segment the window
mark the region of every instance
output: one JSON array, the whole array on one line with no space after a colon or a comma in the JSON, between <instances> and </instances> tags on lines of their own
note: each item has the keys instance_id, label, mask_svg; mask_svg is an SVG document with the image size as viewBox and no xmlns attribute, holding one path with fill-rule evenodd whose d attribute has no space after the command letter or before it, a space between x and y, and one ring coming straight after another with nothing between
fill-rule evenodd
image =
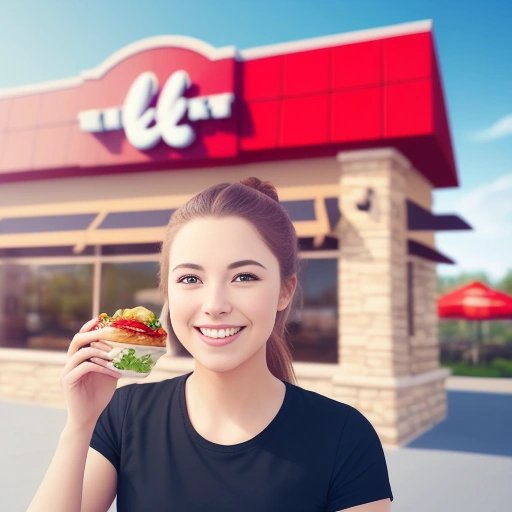
<instances>
[{"instance_id":1,"label":"window","mask_svg":"<svg viewBox=\"0 0 512 512\"><path fill-rule=\"evenodd\" d=\"M3 280L0 295L0 346L7 347L58 350L66 350L73 336L87 319L91 318L92 290L92 264L76 264L74 265L5 265L0 268Z\"/></svg>"},{"instance_id":2,"label":"window","mask_svg":"<svg viewBox=\"0 0 512 512\"><path fill-rule=\"evenodd\" d=\"M27 348L49 350L67 350L72 338L84 323L93 317L94 289L94 256L88 256L76 263L70 264L52 263L49 258L42 264L36 263L20 264L0 263L0 347ZM117 262L103 261L98 293L100 312L114 313L117 308L124 307L145 306L159 315L163 304L158 287L158 261Z\"/></svg>"},{"instance_id":3,"label":"window","mask_svg":"<svg viewBox=\"0 0 512 512\"><path fill-rule=\"evenodd\" d=\"M132 308L136 306L143 306L151 310L158 316L163 305L163 299L158 287L158 262L153 261L145 262L115 263L104 263L102 266L100 310L111 315L119 308Z\"/></svg>"},{"instance_id":4,"label":"window","mask_svg":"<svg viewBox=\"0 0 512 512\"><path fill-rule=\"evenodd\" d=\"M288 336L294 361L337 363L338 315L338 299L337 258L316 258L304 260L298 276L303 293L303 308L297 302L297 293L294 299L294 304L288 322Z\"/></svg>"}]
</instances>

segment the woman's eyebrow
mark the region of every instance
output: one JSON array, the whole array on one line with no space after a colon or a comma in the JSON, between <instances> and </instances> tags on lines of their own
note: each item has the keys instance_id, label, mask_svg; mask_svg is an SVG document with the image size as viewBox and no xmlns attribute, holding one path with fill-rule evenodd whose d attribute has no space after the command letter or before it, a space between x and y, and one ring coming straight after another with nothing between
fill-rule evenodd
<instances>
[{"instance_id":1,"label":"woman's eyebrow","mask_svg":"<svg viewBox=\"0 0 512 512\"><path fill-rule=\"evenodd\" d=\"M248 265L256 265L261 267L266 270L266 267L260 263L254 260L242 260L231 263L227 266L229 270ZM182 263L173 268L173 272L180 268L189 268L204 271L203 267L197 264L191 263Z\"/></svg>"}]
</instances>

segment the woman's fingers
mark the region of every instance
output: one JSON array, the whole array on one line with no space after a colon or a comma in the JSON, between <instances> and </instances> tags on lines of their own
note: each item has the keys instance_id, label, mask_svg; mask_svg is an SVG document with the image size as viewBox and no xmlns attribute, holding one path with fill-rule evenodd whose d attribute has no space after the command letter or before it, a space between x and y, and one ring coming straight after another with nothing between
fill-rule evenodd
<instances>
[{"instance_id":1,"label":"woman's fingers","mask_svg":"<svg viewBox=\"0 0 512 512\"><path fill-rule=\"evenodd\" d=\"M92 357L97 357L105 359L110 361L114 358L104 351L96 348L90 347L86 347L79 350L70 357L67 361L63 369L63 374L65 374L85 361L86 361Z\"/></svg>"},{"instance_id":2,"label":"woman's fingers","mask_svg":"<svg viewBox=\"0 0 512 512\"><path fill-rule=\"evenodd\" d=\"M96 317L94 318L93 318L84 324L79 331L81 333L93 330L96 324L97 325L99 321L99 319L100 318Z\"/></svg>"},{"instance_id":3,"label":"woman's fingers","mask_svg":"<svg viewBox=\"0 0 512 512\"><path fill-rule=\"evenodd\" d=\"M70 343L68 350L68 355L72 355L82 348L88 345L92 342L95 342L101 339L102 333L102 329L97 329L90 331L82 332L75 334L75 335Z\"/></svg>"},{"instance_id":4,"label":"woman's fingers","mask_svg":"<svg viewBox=\"0 0 512 512\"><path fill-rule=\"evenodd\" d=\"M71 341L67 352L68 358L62 372L62 382L67 385L71 385L77 382L85 375L90 372L102 373L111 377L119 378L123 375L119 372L108 368L107 364L114 358L108 354L113 348L100 340L101 338L102 329L95 329L99 322L98 317L95 317L84 324Z\"/></svg>"},{"instance_id":5,"label":"woman's fingers","mask_svg":"<svg viewBox=\"0 0 512 512\"><path fill-rule=\"evenodd\" d=\"M112 349L113 348L109 345L101 341L97 341L95 342L91 342L90 345L92 347L107 351L108 352L110 352Z\"/></svg>"},{"instance_id":6,"label":"woman's fingers","mask_svg":"<svg viewBox=\"0 0 512 512\"><path fill-rule=\"evenodd\" d=\"M79 381L82 377L88 373L93 372L99 373L107 376L115 378L119 378L122 376L121 373L104 367L94 363L87 361L75 368L65 375L62 380L68 385L72 385Z\"/></svg>"},{"instance_id":7,"label":"woman's fingers","mask_svg":"<svg viewBox=\"0 0 512 512\"><path fill-rule=\"evenodd\" d=\"M85 337L81 336L85 333L91 332L95 332L95 327L99 322L99 318L95 317L87 322L80 328L79 333L75 334L68 348L68 355L72 355L74 353L84 345L86 345L92 341L89 337Z\"/></svg>"},{"instance_id":8,"label":"woman's fingers","mask_svg":"<svg viewBox=\"0 0 512 512\"><path fill-rule=\"evenodd\" d=\"M92 362L99 365L105 367L109 367L107 366L110 361L99 357L91 357L90 360Z\"/></svg>"}]
</instances>

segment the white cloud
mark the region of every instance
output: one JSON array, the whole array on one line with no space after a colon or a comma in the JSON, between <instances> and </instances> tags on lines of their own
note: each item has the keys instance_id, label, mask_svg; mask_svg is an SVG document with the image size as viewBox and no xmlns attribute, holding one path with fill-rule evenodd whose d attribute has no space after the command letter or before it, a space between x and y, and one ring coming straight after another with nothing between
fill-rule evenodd
<instances>
[{"instance_id":1,"label":"white cloud","mask_svg":"<svg viewBox=\"0 0 512 512\"><path fill-rule=\"evenodd\" d=\"M486 129L480 131L473 134L472 138L475 140L492 140L507 136L508 135L512 135L512 113L495 122L492 126Z\"/></svg>"},{"instance_id":2,"label":"white cloud","mask_svg":"<svg viewBox=\"0 0 512 512\"><path fill-rule=\"evenodd\" d=\"M436 197L436 203L435 212L440 214L447 213L457 213L473 227L473 231L440 232L436 234L436 244L440 251L453 258L457 264L452 266L442 265L438 267L440 274L451 274L463 271L485 271L493 279L501 279L512 267L512 172L501 176L493 181L479 186L453 200Z\"/></svg>"}]
</instances>

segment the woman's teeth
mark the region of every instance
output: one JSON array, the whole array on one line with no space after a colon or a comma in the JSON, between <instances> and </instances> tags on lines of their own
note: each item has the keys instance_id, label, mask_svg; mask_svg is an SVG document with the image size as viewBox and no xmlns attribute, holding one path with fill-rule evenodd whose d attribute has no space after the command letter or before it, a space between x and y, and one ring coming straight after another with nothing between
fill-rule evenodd
<instances>
[{"instance_id":1,"label":"woman's teeth","mask_svg":"<svg viewBox=\"0 0 512 512\"><path fill-rule=\"evenodd\" d=\"M225 337L234 335L242 329L242 327L238 327L240 328L222 329L218 330L210 329L199 328L202 334L211 338L225 338Z\"/></svg>"}]
</instances>

